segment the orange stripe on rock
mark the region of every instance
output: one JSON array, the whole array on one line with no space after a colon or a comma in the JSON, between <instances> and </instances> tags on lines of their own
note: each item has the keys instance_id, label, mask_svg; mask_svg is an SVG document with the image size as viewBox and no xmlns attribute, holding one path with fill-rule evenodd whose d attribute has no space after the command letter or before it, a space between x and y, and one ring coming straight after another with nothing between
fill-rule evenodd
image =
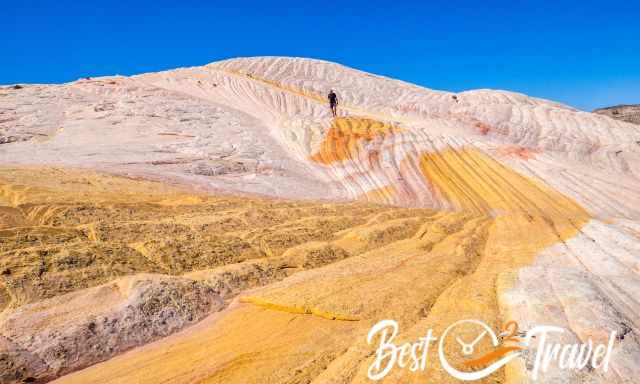
<instances>
[{"instance_id":1,"label":"orange stripe on rock","mask_svg":"<svg viewBox=\"0 0 640 384\"><path fill-rule=\"evenodd\" d=\"M326 136L317 153L311 156L311 160L326 165L351 159L357 158L362 149L361 144L364 141L370 141L376 138L384 138L402 130L388 123L371 119L356 117L348 117L346 118L337 118L333 119L332 124Z\"/></svg>"}]
</instances>

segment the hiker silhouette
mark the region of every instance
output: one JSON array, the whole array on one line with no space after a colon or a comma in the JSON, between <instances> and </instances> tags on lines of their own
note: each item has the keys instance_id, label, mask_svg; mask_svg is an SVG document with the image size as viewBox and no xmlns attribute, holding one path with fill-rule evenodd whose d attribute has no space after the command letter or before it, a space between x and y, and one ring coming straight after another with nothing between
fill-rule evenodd
<instances>
[{"instance_id":1,"label":"hiker silhouette","mask_svg":"<svg viewBox=\"0 0 640 384\"><path fill-rule=\"evenodd\" d=\"M329 91L328 98L330 106L330 107L333 117L337 117L337 109L338 101L336 93L332 90Z\"/></svg>"}]
</instances>

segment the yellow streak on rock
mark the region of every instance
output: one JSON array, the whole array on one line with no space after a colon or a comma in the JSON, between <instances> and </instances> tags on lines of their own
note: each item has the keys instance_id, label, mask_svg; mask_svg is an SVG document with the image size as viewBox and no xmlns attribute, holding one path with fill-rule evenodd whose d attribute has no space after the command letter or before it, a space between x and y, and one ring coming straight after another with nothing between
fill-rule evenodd
<instances>
[{"instance_id":1,"label":"yellow streak on rock","mask_svg":"<svg viewBox=\"0 0 640 384\"><path fill-rule=\"evenodd\" d=\"M572 200L555 191L546 185L519 174L477 150L465 149L467 150L447 150L443 152L427 153L422 156L420 166L428 182L434 185L444 199L453 203L458 209L491 215L525 213L533 216L582 218L588 216L585 210Z\"/></svg>"},{"instance_id":2,"label":"yellow streak on rock","mask_svg":"<svg viewBox=\"0 0 640 384\"><path fill-rule=\"evenodd\" d=\"M517 173L477 150L448 151L424 154L421 160L421 167L425 177L443 197L455 205L459 209L494 216L481 261L474 272L459 279L440 295L426 318L415 325L404 336L409 340L422 335L426 329L433 328L436 334L441 334L447 326L461 319L479 319L499 330L509 319L508 308L499 308L499 297L512 286L518 269L531 263L542 249L575 236L590 218L589 214L573 200L536 181ZM442 383L458 383L437 364L433 364L426 373L414 374L398 371L385 379L384 383L404 382L409 383L422 383L426 381ZM488 383L503 382L516 382L520 376L521 366L517 360L504 371L500 371L478 382ZM445 342L446 356L454 356L451 362L461 369L465 360L459 355L459 344ZM488 344L478 347L476 356L490 351L492 347ZM461 339L473 339L473 329L468 334L462 333ZM429 361L438 361L436 353L430 353Z\"/></svg>"},{"instance_id":3,"label":"yellow streak on rock","mask_svg":"<svg viewBox=\"0 0 640 384\"><path fill-rule=\"evenodd\" d=\"M349 117L347 118L337 118L333 119L332 124L326 136L317 153L311 156L311 160L323 164L328 165L334 163L357 158L361 150L361 142L373 140L377 137L385 137L402 130L388 123L365 118Z\"/></svg>"},{"instance_id":4,"label":"yellow streak on rock","mask_svg":"<svg viewBox=\"0 0 640 384\"><path fill-rule=\"evenodd\" d=\"M243 72L227 69L225 69L224 72L237 76L241 77L245 77L251 80L257 81L283 91L284 91L321 103L328 103L327 99L316 93L302 88L299 88L283 84L279 82L257 76L253 74L249 73L241 73Z\"/></svg>"},{"instance_id":5,"label":"yellow streak on rock","mask_svg":"<svg viewBox=\"0 0 640 384\"><path fill-rule=\"evenodd\" d=\"M87 232L87 236L89 240L95 243L97 243L100 241L99 236L96 230L96 226L95 223L91 223L86 226Z\"/></svg>"},{"instance_id":6,"label":"yellow streak on rock","mask_svg":"<svg viewBox=\"0 0 640 384\"><path fill-rule=\"evenodd\" d=\"M327 96L320 94L313 90L286 84L276 81L258 76L252 73L245 73L235 70L217 68L221 71L234 77L257 82L278 91L287 93L305 98L307 100L320 104L328 105L328 101ZM366 116L373 119L386 120L409 123L424 123L424 120L399 115L395 115L373 111L369 108L364 108L349 104L343 100L339 100L339 111L345 110L359 116Z\"/></svg>"},{"instance_id":7,"label":"yellow streak on rock","mask_svg":"<svg viewBox=\"0 0 640 384\"><path fill-rule=\"evenodd\" d=\"M542 183L523 176L476 150L448 151L424 154L419 163L425 178L441 196L461 211L423 217L424 225L412 231L412 236L314 270L304 271L243 298L245 303L220 315L213 324L204 323L158 342L60 379L64 383L154 383L161 382L184 383L287 383L308 382L341 383L369 383L366 374L374 347L365 343L366 333L375 322L387 318L399 320L402 334L395 342L414 341L431 327L438 334L455 321L469 318L482 320L497 329L510 318L507 309L499 307L499 297L509 287L518 268L529 264L542 249L574 236L589 219L588 213L575 202ZM436 355L430 354L427 372L414 373L396 368L383 382L389 383L458 382L438 367ZM324 152L346 158L352 155L358 139L371 134L366 130L359 138L328 139ZM356 137L361 125L338 121L334 128ZM480 382L503 382L517 376L501 371ZM445 347L450 357L460 349L458 345L447 342ZM460 334L463 339L472 340L474 329ZM489 351L489 345L478 345L477 354ZM384 135L393 129L383 124L379 126ZM452 364L461 366L462 358L453 357ZM352 322L332 321L327 319L360 319ZM324 161L331 155L317 156Z\"/></svg>"},{"instance_id":8,"label":"yellow streak on rock","mask_svg":"<svg viewBox=\"0 0 640 384\"><path fill-rule=\"evenodd\" d=\"M240 301L244 303L249 303L268 309L290 313L297 314L308 314L331 320L352 321L359 321L357 317L333 313L315 308L295 306L287 306L265 300L259 297L246 296L240 298Z\"/></svg>"},{"instance_id":9,"label":"yellow streak on rock","mask_svg":"<svg viewBox=\"0 0 640 384\"><path fill-rule=\"evenodd\" d=\"M335 347L339 345L341 349L347 348L352 330L357 322L330 321L314 316L293 316L289 313L269 310L257 306L241 304L226 315L223 322L213 317L182 332L141 348L119 356L117 368L110 362L98 364L89 369L63 377L59 382L88 383L219 383L237 382L246 383L272 383L291 382L302 373L315 376L336 357ZM278 371L271 368L277 365L285 368ZM308 364L309 358L320 364Z\"/></svg>"},{"instance_id":10,"label":"yellow streak on rock","mask_svg":"<svg viewBox=\"0 0 640 384\"><path fill-rule=\"evenodd\" d=\"M22 203L24 199L24 195L27 188L23 186L17 185L0 185L0 202L4 205L15 207Z\"/></svg>"},{"instance_id":11,"label":"yellow streak on rock","mask_svg":"<svg viewBox=\"0 0 640 384\"><path fill-rule=\"evenodd\" d=\"M196 196L180 196L175 198L162 200L156 203L159 205L168 206L196 205L201 204L206 201L202 197Z\"/></svg>"},{"instance_id":12,"label":"yellow streak on rock","mask_svg":"<svg viewBox=\"0 0 640 384\"><path fill-rule=\"evenodd\" d=\"M358 197L358 200L369 202L380 203L387 203L391 202L393 197L396 193L396 187L392 185L374 189L363 194Z\"/></svg>"}]
</instances>

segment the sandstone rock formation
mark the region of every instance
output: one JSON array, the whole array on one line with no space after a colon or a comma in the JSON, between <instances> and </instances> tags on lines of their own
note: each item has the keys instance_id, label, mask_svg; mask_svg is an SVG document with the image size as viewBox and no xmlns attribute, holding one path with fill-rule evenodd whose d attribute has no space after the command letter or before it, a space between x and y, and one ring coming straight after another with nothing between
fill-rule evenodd
<instances>
[{"instance_id":1,"label":"sandstone rock formation","mask_svg":"<svg viewBox=\"0 0 640 384\"><path fill-rule=\"evenodd\" d=\"M624 121L636 124L640 124L640 105L620 105L618 106L608 107L594 110L593 112L599 114L606 115L618 120Z\"/></svg>"},{"instance_id":2,"label":"sandstone rock formation","mask_svg":"<svg viewBox=\"0 0 640 384\"><path fill-rule=\"evenodd\" d=\"M542 382L624 382L640 374L640 277L640 126L510 92L481 90L453 94L428 89L317 60L267 57L228 60L198 67L127 77L105 77L58 85L31 85L0 89L0 136L8 138L0 147L1 314L0 319L0 359L5 381L116 382L365 383L375 347L366 343L366 332L380 319L397 319L406 341L422 336L428 327L440 332L458 319L480 319L497 329L513 319L525 330L539 323L566 327L565 342L600 340L611 330L619 334L609 372L551 369ZM532 356L524 356L482 382L531 382ZM383 382L458 382L440 368L433 365L423 372L393 371ZM340 99L339 116L332 119L324 94L335 88Z\"/></svg>"}]
</instances>

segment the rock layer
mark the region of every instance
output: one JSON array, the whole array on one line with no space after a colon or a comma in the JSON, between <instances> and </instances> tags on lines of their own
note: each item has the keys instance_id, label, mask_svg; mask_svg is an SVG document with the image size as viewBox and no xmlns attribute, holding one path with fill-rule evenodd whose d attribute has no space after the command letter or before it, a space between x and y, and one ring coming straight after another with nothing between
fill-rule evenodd
<instances>
[{"instance_id":1,"label":"rock layer","mask_svg":"<svg viewBox=\"0 0 640 384\"><path fill-rule=\"evenodd\" d=\"M612 117L612 118L623 121L636 124L640 124L640 105L620 105L618 106L603 108L594 110L594 113L600 114Z\"/></svg>"},{"instance_id":2,"label":"rock layer","mask_svg":"<svg viewBox=\"0 0 640 384\"><path fill-rule=\"evenodd\" d=\"M0 159L4 164L47 164L58 168L3 168L0 191L3 264L0 333L10 380L46 380L92 364L96 365L59 378L59 382L365 383L374 347L366 343L366 333L379 319L398 319L404 340L413 340L432 327L438 333L458 319L477 318L498 329L512 319L525 328L540 324L565 326L564 342L600 340L611 330L619 334L610 371L569 372L555 367L544 377L545 382L622 382L638 375L638 258L640 203L640 130L637 126L547 101L503 91L438 92L314 59L249 58L138 76L90 79L57 86L34 86L1 90L2 135L22 139L3 144ZM527 382L532 380L532 361L526 355L481 382ZM423 373L394 370L385 382L457 382L439 367L431 366ZM359 203L283 201L253 198L210 197L211 191L266 195L277 198L355 200ZM118 326L94 328L96 341L112 347L90 349L76 340L98 319L117 320ZM333 119L323 97L331 87L339 93L339 117ZM131 178L148 178L199 187L202 193ZM129 175L130 179L58 167L80 166ZM104 307L80 308L104 294ZM105 294L132 284L140 288L109 296ZM55 315L60 323L41 322ZM458 356L453 363L462 366L466 360ZM131 332L142 323L145 331ZM447 353L459 346L446 344ZM35 340L27 334L38 328Z\"/></svg>"}]
</instances>

